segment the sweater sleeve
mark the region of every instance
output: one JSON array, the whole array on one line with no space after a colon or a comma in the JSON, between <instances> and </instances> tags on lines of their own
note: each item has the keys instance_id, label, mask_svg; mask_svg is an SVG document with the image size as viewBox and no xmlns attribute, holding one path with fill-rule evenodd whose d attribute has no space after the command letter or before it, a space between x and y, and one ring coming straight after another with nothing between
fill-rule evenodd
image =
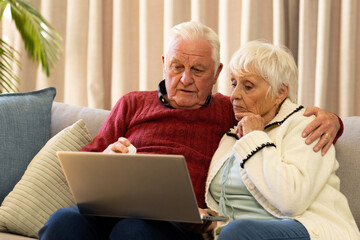
<instances>
[{"instance_id":1,"label":"sweater sleeve","mask_svg":"<svg viewBox=\"0 0 360 240\"><path fill-rule=\"evenodd\" d=\"M342 120L339 116L337 116L340 124L340 129L339 129L335 138L333 142L333 144L335 144L339 138L340 138L343 133L344 129L344 126Z\"/></svg>"},{"instance_id":2,"label":"sweater sleeve","mask_svg":"<svg viewBox=\"0 0 360 240\"><path fill-rule=\"evenodd\" d=\"M311 145L306 145L301 137L301 132L309 121L299 118L289 121L278 128L274 142L264 131L255 131L242 137L234 146L234 152L236 157L242 163L244 159L248 159L241 174L244 182L250 191L259 202L267 202L276 208L286 216L295 216L304 212L310 205L318 195L328 180L337 163L333 145L323 158L320 153L315 153L312 149L315 143Z\"/></svg>"},{"instance_id":3,"label":"sweater sleeve","mask_svg":"<svg viewBox=\"0 0 360 240\"><path fill-rule=\"evenodd\" d=\"M127 120L129 116L129 105L127 100L126 95L124 97L120 98L113 108L108 117L101 128L97 136L93 140L93 141L82 148L81 151L97 152L101 152L105 150L109 145L117 141L119 137L124 136L127 128L128 122Z\"/></svg>"}]
</instances>

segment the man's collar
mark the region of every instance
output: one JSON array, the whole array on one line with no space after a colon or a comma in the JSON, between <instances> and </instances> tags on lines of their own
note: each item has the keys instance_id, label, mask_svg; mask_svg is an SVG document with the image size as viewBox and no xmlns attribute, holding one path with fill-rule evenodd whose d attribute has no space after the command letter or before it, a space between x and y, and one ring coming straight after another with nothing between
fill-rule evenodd
<instances>
[{"instance_id":1,"label":"man's collar","mask_svg":"<svg viewBox=\"0 0 360 240\"><path fill-rule=\"evenodd\" d=\"M169 108L175 109L172 107L168 101L165 97L165 96L167 93L165 84L165 80L163 80L159 83L158 88L158 97L161 103L165 106ZM201 106L204 107L210 104L212 99L212 98L211 94L207 97L206 102Z\"/></svg>"},{"instance_id":2,"label":"man's collar","mask_svg":"<svg viewBox=\"0 0 360 240\"><path fill-rule=\"evenodd\" d=\"M161 103L165 106L169 108L173 108L164 96L167 94L166 88L165 85L165 80L163 80L159 83L158 88L158 97Z\"/></svg>"}]
</instances>

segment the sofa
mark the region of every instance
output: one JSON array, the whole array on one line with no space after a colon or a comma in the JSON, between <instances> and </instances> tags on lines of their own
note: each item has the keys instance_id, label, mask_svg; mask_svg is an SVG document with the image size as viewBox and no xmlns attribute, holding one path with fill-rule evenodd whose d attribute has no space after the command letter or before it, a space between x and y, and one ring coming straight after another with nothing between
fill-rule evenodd
<instances>
[{"instance_id":1,"label":"sofa","mask_svg":"<svg viewBox=\"0 0 360 240\"><path fill-rule=\"evenodd\" d=\"M111 111L100 109L96 109L72 105L56 102L52 102L54 95L47 97L44 101L44 97L41 97L40 102L50 102L50 106L49 115L51 116L51 120L49 123L49 138L56 140L56 136L65 129L70 127L79 120L83 119L86 124L83 128L81 133L88 135L86 141L84 140L81 146L79 144L78 148L90 141L96 135L110 112ZM10 199L5 198L0 208L0 240L15 240L36 239L36 236L28 237L21 235L23 234L30 235L20 229L10 229L18 233L9 233L10 230L1 228L9 218L4 217L3 203ZM1 99L4 97L0 95L0 133L1 131L2 118L3 116L1 110ZM72 201L66 203L62 203L64 207L71 205ZM0 165L3 160L0 153ZM0 179L0 181L0 188L4 187ZM22 106L28 104L21 102ZM66 143L71 145L71 140ZM32 120L28 119L24 120L28 122ZM0 134L0 145L1 143L1 132ZM26 172L21 179L22 182ZM36 230L40 227L37 224ZM25 110L21 109L19 110L22 112ZM17 215L13 218L19 218ZM45 123L41 123L42 125L46 125ZM79 131L79 128L74 130ZM36 121L40 121L37 118ZM2 151L0 146L0 152ZM45 205L40 207L46 207ZM14 209L17 211L20 209ZM17 184L14 189L17 187ZM51 212L53 212L53 208Z\"/></svg>"},{"instance_id":2,"label":"sofa","mask_svg":"<svg viewBox=\"0 0 360 240\"><path fill-rule=\"evenodd\" d=\"M360 225L360 190L357 184L360 179L360 149L357 144L360 144L360 116L355 116L351 117L346 117L342 118L344 125L344 132L342 136L335 145L337 153L337 157L340 164L340 167L337 173L341 180L341 190L347 197L349 201L350 207L359 227ZM108 115L110 111L99 109L93 109L85 107L70 105L58 102L53 102L51 109L50 135L53 139L60 134L62 130L68 128L81 119L83 119L90 136L89 142L98 132ZM0 232L0 240L16 240L35 239L23 236L14 233Z\"/></svg>"}]
</instances>

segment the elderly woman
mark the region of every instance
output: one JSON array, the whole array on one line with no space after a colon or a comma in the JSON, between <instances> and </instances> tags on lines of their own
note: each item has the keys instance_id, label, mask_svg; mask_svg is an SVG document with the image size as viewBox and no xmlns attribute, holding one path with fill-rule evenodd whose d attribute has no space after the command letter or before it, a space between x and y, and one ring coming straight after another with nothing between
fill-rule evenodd
<instances>
[{"instance_id":1,"label":"elderly woman","mask_svg":"<svg viewBox=\"0 0 360 240\"><path fill-rule=\"evenodd\" d=\"M210 209L220 214L229 216L231 220L223 224L219 223L214 232L218 239L252 239L324 239L349 240L360 239L360 234L349 208L346 198L339 190L340 179L334 174L339 165L336 159L334 146L324 155L312 151L313 145L305 145L300 133L313 118L303 116L304 108L296 104L297 78L297 68L293 58L287 49L258 41L254 41L246 44L233 55L230 65L232 90L231 99L235 116L239 123L223 137L213 158L209 171L206 188L206 202Z\"/></svg>"}]
</instances>

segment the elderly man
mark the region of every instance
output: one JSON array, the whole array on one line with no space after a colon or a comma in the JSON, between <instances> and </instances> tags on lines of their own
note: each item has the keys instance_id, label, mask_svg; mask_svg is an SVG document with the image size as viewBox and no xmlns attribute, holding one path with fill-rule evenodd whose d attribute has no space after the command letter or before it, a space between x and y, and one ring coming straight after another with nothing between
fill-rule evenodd
<instances>
[{"instance_id":1,"label":"elderly man","mask_svg":"<svg viewBox=\"0 0 360 240\"><path fill-rule=\"evenodd\" d=\"M236 123L229 98L219 93L212 94L212 89L218 78L223 66L220 62L220 45L218 37L214 31L202 24L194 22L186 22L173 27L170 31L170 39L167 50L162 58L164 66L165 80L160 82L158 91L137 91L126 94L117 102L100 131L93 141L82 149L83 151L110 152L126 152L130 142L137 148L137 153L180 154L185 156L199 207L206 208L204 199L206 178L209 164L222 136ZM81 215L76 207L65 208L55 212L39 232L39 239L157 239L202 239L200 232L205 231L209 223L194 228L177 223L157 221L149 221L137 219L115 219L96 217L89 217ZM312 124L305 129L304 137L313 132L306 141L312 142L324 134L316 146L317 151L321 148L326 151L337 134L340 125L336 115L322 111L316 108L311 108L308 114L314 114L319 115Z\"/></svg>"}]
</instances>

